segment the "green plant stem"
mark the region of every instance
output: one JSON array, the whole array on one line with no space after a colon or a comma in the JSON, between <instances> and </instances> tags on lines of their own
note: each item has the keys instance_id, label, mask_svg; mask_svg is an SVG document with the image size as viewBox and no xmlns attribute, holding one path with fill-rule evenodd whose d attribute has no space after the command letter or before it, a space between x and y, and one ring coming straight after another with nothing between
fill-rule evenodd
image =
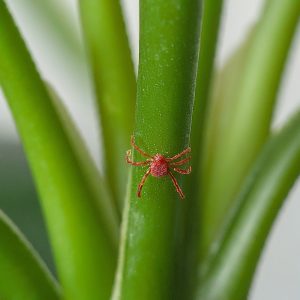
<instances>
[{"instance_id":1,"label":"green plant stem","mask_svg":"<svg viewBox=\"0 0 300 300\"><path fill-rule=\"evenodd\" d=\"M240 80L236 82L234 88L238 90L235 94L236 100L231 100L232 107L227 106L225 112L227 122L224 122L225 117L220 118L221 133L217 132L218 136L214 139L214 143L205 145L203 164L202 183L202 216L201 221L203 230L201 235L202 243L202 252L206 252L216 233L221 228L223 219L232 200L236 195L239 187L253 162L257 156L268 136L279 83L300 13L300 2L292 0L285 1L277 0L269 2L255 30L255 34L247 54L245 66ZM218 126L219 119L212 114L208 117ZM208 139L212 139L208 133Z\"/></svg>"},{"instance_id":2,"label":"green plant stem","mask_svg":"<svg viewBox=\"0 0 300 300\"><path fill-rule=\"evenodd\" d=\"M136 81L127 38L120 5L119 0L80 0L82 23L88 47L96 94L98 102L104 146L104 165L109 184L115 200L121 214L124 202L124 197L128 173L124 160L125 151L129 149L129 138L133 132L135 100L136 96Z\"/></svg>"},{"instance_id":3,"label":"green plant stem","mask_svg":"<svg viewBox=\"0 0 300 300\"><path fill-rule=\"evenodd\" d=\"M38 255L24 237L12 223L4 214L0 209L0 299L7 299L21 300L25 299L38 300L42 299L49 300L56 300L60 299L60 290L57 284L45 265Z\"/></svg>"},{"instance_id":4,"label":"green plant stem","mask_svg":"<svg viewBox=\"0 0 300 300\"><path fill-rule=\"evenodd\" d=\"M197 246L199 238L199 228L200 224L199 215L200 211L199 206L198 195L201 188L199 183L200 181L201 170L200 165L203 140L203 127L207 109L210 98L210 90L214 66L214 61L216 49L223 2L222 0L213 1L205 0L203 3L203 9L201 22L200 45L198 67L196 84L195 99L192 122L191 139L191 145L193 153L192 160L193 171L190 178L186 178L187 194L189 199L185 209L182 215L182 221L185 227L183 234L183 244L186 246L181 254L182 269L180 273L184 272L185 275L180 278L178 284L178 294L182 293L183 299L188 299L193 290L192 287L195 282L197 266Z\"/></svg>"},{"instance_id":5,"label":"green plant stem","mask_svg":"<svg viewBox=\"0 0 300 300\"><path fill-rule=\"evenodd\" d=\"M213 75L214 61L216 50L223 3L223 0L214 1L206 0L203 3L203 12L200 37L200 46L198 66L194 107L191 137L191 143L194 152L193 157L193 175L192 173L193 182L199 182L199 165L203 130L203 126L209 99L212 75Z\"/></svg>"},{"instance_id":6,"label":"green plant stem","mask_svg":"<svg viewBox=\"0 0 300 300\"><path fill-rule=\"evenodd\" d=\"M44 85L3 1L0 0L0 81L16 122L40 196L41 202L46 219L55 256L58 271L62 284L64 299L108 299L110 294L116 260L116 243L114 238L111 234L115 225L113 217L108 224L109 219L104 217L106 213L112 212L108 209L110 202L104 189L101 199L96 194L87 175L87 168L83 169L83 160L79 159L77 150L72 149L74 145L55 105L52 101Z\"/></svg>"},{"instance_id":7,"label":"green plant stem","mask_svg":"<svg viewBox=\"0 0 300 300\"><path fill-rule=\"evenodd\" d=\"M289 191L300 173L300 113L298 113L281 131L273 136L264 147L260 156L249 175L239 196L234 204L232 211L227 221L227 225L219 238L215 243L215 248L212 254L213 259L210 259L211 264L208 269L208 273L200 280L197 299L218 300L216 299L233 300L239 300L246 299L254 272L262 250L271 227Z\"/></svg>"},{"instance_id":8,"label":"green plant stem","mask_svg":"<svg viewBox=\"0 0 300 300\"><path fill-rule=\"evenodd\" d=\"M189 145L189 139L196 72L197 65L200 19L200 1L168 0L158 0L154 6L152 0L142 0L140 4L140 62L139 67L135 138L137 144L145 151L153 155L159 153L170 157L180 152ZM114 292L114 299L171 299L175 293L176 236L177 232L176 224L177 210L182 209L186 203L181 201L172 183L170 177L156 178L150 176L144 185L141 199L137 198L137 187L147 169L142 167L138 168L133 167L127 203L125 208L122 237L122 243L117 280ZM146 159L134 151L134 160L138 161ZM181 183L180 176L175 175Z\"/></svg>"}]
</instances>

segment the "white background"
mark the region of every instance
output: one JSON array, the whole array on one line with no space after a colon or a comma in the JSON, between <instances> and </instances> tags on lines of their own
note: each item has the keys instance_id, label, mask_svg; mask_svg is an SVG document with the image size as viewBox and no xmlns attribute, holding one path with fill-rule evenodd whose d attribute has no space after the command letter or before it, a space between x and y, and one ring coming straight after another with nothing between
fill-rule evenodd
<instances>
[{"instance_id":1,"label":"white background","mask_svg":"<svg viewBox=\"0 0 300 300\"><path fill-rule=\"evenodd\" d=\"M80 48L73 50L68 47L68 41L61 40L54 26L38 11L33 14L36 2L32 0L11 0L6 1L23 33L27 43L44 78L54 86L63 99L78 122L81 131L98 165L102 164L97 160L101 146L98 139L97 124L93 109L93 96L88 73L84 61L83 52ZM300 234L299 230L300 226L300 184L297 184L291 193L274 227L260 262L250 296L250 300L300 300ZM244 0L227 0L224 11L219 47L217 55L217 63L220 68L242 40L249 27L259 16L263 1L257 0L248 1ZM300 34L298 30L287 68L284 80L280 91L279 102L274 121L274 127L280 127L300 103L300 89L299 85L300 73ZM54 8L60 7L58 12L69 28L74 40L80 44L80 29L76 0L48 0ZM138 56L138 0L123 0L134 58L136 65ZM0 136L1 140L7 139L19 142L13 122L8 109L0 91Z\"/></svg>"}]
</instances>

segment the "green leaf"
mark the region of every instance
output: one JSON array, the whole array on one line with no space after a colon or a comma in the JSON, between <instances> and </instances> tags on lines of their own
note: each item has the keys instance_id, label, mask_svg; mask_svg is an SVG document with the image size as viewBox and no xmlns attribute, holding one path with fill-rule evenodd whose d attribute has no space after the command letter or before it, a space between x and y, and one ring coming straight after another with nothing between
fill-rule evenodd
<instances>
[{"instance_id":1,"label":"green leaf","mask_svg":"<svg viewBox=\"0 0 300 300\"><path fill-rule=\"evenodd\" d=\"M250 29L241 45L239 46L228 60L223 68L214 75L213 84L213 88L209 105L209 111L207 115L202 153L202 159L200 163L202 171L198 179L202 185L206 184L206 177L205 170L209 169L214 154L218 151L217 146L226 129L227 128L223 125L228 123L232 113L232 108L236 106L238 101L236 84L242 76L245 68L250 47L252 44L255 31L255 26ZM196 252L191 263L197 270L199 264L201 264L203 259L207 253L209 245L209 243L204 246L204 238L203 231L208 231L209 229L205 227L205 221L202 217L203 214L202 209L203 202L198 200L198 210L193 210L194 216L190 221L193 225L194 231L196 227L198 237L194 239L193 249ZM215 213L216 220L210 220L210 222L214 222L213 227L218 227L220 220L226 215L218 216L222 213ZM202 190L199 185L197 199L201 196L203 197L205 186ZM209 205L211 210L213 205L214 205L216 212L219 208L219 202Z\"/></svg>"},{"instance_id":2,"label":"green leaf","mask_svg":"<svg viewBox=\"0 0 300 300\"><path fill-rule=\"evenodd\" d=\"M82 23L87 43L94 83L98 104L103 138L105 174L108 178L108 182L121 214L124 202L124 197L128 173L124 160L124 153L129 147L129 138L133 131L136 90L136 83L134 71L119 0L82 0L80 2Z\"/></svg>"},{"instance_id":3,"label":"green leaf","mask_svg":"<svg viewBox=\"0 0 300 300\"><path fill-rule=\"evenodd\" d=\"M0 209L0 298L5 299L24 300L22 299L38 300L42 299L49 300L56 300L60 299L60 290L57 284L45 265L29 243L9 219L4 214Z\"/></svg>"},{"instance_id":4,"label":"green leaf","mask_svg":"<svg viewBox=\"0 0 300 300\"><path fill-rule=\"evenodd\" d=\"M153 1L145 0L140 2L140 55L136 120L135 141L143 150L154 156L157 152L170 157L180 152L189 145L189 140L197 65L201 2L197 0L190 1L180 0L158 0L153 6ZM132 167L130 186L124 214L122 241L117 280L114 292L114 299L172 299L176 292L175 267L176 263L177 245L177 217L178 210L182 209L187 202L182 202L173 185L170 177L156 178L149 176L143 188L141 200L137 196L137 188L147 168L143 167ZM137 161L146 160L135 150L132 158ZM181 184L181 176L175 175Z\"/></svg>"},{"instance_id":5,"label":"green leaf","mask_svg":"<svg viewBox=\"0 0 300 300\"><path fill-rule=\"evenodd\" d=\"M83 172L86 179L86 183L93 194L98 201L97 202L101 215L101 219L105 221L110 236L115 246L118 244L119 224L118 226L117 212L115 207L111 205L111 196L109 192L109 189L106 183L100 175L94 162L91 157L87 148L74 123L60 98L52 86L48 83L45 84L51 97L54 106L63 126L73 150L78 160L82 172Z\"/></svg>"},{"instance_id":6,"label":"green leaf","mask_svg":"<svg viewBox=\"0 0 300 300\"><path fill-rule=\"evenodd\" d=\"M230 70L225 73L228 79L222 84L225 89L219 96L210 112L206 135L206 139L203 157L202 188L201 226L202 252L206 252L215 235L220 228L227 211L252 163L256 158L268 136L278 88L295 29L297 24L300 12L300 2L292 0L278 0L268 2L260 20L256 26L249 43L241 52L241 56L233 67L238 70L233 72L235 77L229 78L232 74ZM231 92L228 85L237 91Z\"/></svg>"},{"instance_id":7,"label":"green leaf","mask_svg":"<svg viewBox=\"0 0 300 300\"><path fill-rule=\"evenodd\" d=\"M73 149L74 144L70 139L69 134L55 107L40 77L4 3L0 0L0 81L16 122L37 186L42 206L48 227L53 248L59 276L61 280L65 299L106 299L110 296L116 261L116 238L109 233L117 232L115 220L102 217L108 214L113 210L100 211L112 205L104 190L100 200L93 186L95 181L90 182L87 173L88 167L84 168L82 164L84 160L78 158L78 150Z\"/></svg>"},{"instance_id":8,"label":"green leaf","mask_svg":"<svg viewBox=\"0 0 300 300\"><path fill-rule=\"evenodd\" d=\"M246 299L256 266L272 225L287 195L300 173L300 113L297 113L283 129L270 138L246 179L242 190L237 198L227 219L222 231L212 247L207 264L202 270L202 277L199 282L198 299L228 299L233 300Z\"/></svg>"}]
</instances>

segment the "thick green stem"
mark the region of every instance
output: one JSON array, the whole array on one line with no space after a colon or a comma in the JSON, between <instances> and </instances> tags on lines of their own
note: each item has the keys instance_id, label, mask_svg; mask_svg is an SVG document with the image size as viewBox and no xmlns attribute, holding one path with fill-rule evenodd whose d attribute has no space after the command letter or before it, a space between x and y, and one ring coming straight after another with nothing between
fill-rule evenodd
<instances>
[{"instance_id":1,"label":"thick green stem","mask_svg":"<svg viewBox=\"0 0 300 300\"><path fill-rule=\"evenodd\" d=\"M69 135L68 128L71 124L65 124L56 106L52 101L42 81L3 1L0 0L0 81L16 122L38 189L43 209L46 219L55 256L58 271L63 287L64 299L108 299L110 294L116 260L116 223L111 213L109 198L105 190L99 191L89 177L90 169L84 166L84 159L80 158L78 149L73 148L74 144Z\"/></svg>"},{"instance_id":2,"label":"thick green stem","mask_svg":"<svg viewBox=\"0 0 300 300\"><path fill-rule=\"evenodd\" d=\"M140 63L139 67L135 138L137 144L145 151L153 155L160 153L169 157L180 152L189 145L189 140L198 54L200 15L200 1L196 0L187 1L183 0L159 0L154 3L150 0L142 0L140 4ZM187 203L181 201L169 176L161 178L156 178L149 176L143 188L141 199L137 198L137 188L148 167L133 167L132 174L124 216L122 242L117 280L114 292L114 299L173 299L175 292L175 270L177 246L176 237L178 230L176 226L177 210L182 209ZM134 150L134 159L139 161L147 159ZM181 183L181 176L175 175Z\"/></svg>"},{"instance_id":3,"label":"thick green stem","mask_svg":"<svg viewBox=\"0 0 300 300\"><path fill-rule=\"evenodd\" d=\"M124 197L128 173L124 160L124 153L129 147L129 139L133 131L135 102L136 94L136 83L134 71L119 0L82 0L80 2L83 27L88 47L95 88L98 102L104 146L104 166L110 187L120 212L123 207Z\"/></svg>"},{"instance_id":4,"label":"thick green stem","mask_svg":"<svg viewBox=\"0 0 300 300\"><path fill-rule=\"evenodd\" d=\"M232 200L238 191L239 187L253 162L257 156L268 136L278 88L282 73L300 13L300 2L292 0L275 0L269 2L264 11L261 19L255 29L250 46L247 50L243 72L235 83L236 92L232 94L235 98L226 103L226 109L222 112L222 95L218 107L218 113L226 115L220 118L211 113L209 119L218 130L213 133L217 136L212 136L211 132L206 133L207 141L204 150L202 181L202 227L202 252L206 251L220 227Z\"/></svg>"},{"instance_id":5,"label":"thick green stem","mask_svg":"<svg viewBox=\"0 0 300 300\"><path fill-rule=\"evenodd\" d=\"M199 279L198 294L197 299L216 300L241 300L246 299L254 272L258 261L271 227L289 191L300 173L300 112L295 118L282 130L268 141L247 179L242 190L233 207L232 212L228 218L224 231L216 241L209 262L209 266L205 266L209 273L204 272L203 277Z\"/></svg>"},{"instance_id":6,"label":"thick green stem","mask_svg":"<svg viewBox=\"0 0 300 300\"><path fill-rule=\"evenodd\" d=\"M56 282L49 272L47 268L38 255L32 248L30 244L26 241L24 237L4 214L0 209L0 299L7 299L21 300L25 299L38 300L42 299L49 300L56 300L60 299L60 292Z\"/></svg>"}]
</instances>

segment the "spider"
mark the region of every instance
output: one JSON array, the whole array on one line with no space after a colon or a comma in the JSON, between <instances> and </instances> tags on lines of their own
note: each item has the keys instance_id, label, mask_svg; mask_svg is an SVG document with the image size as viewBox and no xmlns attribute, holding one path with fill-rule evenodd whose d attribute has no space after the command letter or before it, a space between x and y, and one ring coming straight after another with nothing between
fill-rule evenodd
<instances>
[{"instance_id":1,"label":"spider","mask_svg":"<svg viewBox=\"0 0 300 300\"><path fill-rule=\"evenodd\" d=\"M158 153L153 156L146 153L138 147L135 143L134 136L131 136L131 144L135 150L136 150L142 155L148 158L147 160L140 162L135 162L131 160L131 150L128 150L126 154L126 159L127 163L136 166L145 166L149 165L148 169L144 175L138 187L137 195L140 199L141 195L142 189L144 185L147 178L150 174L154 177L170 176L171 179L176 189L182 200L185 196L176 179L172 173L171 169L181 174L190 174L192 169L191 166L186 169L177 168L177 166L181 166L190 161L191 156L178 161L174 161L186 154L191 152L191 148L189 147L172 157L168 158L163 155Z\"/></svg>"}]
</instances>

